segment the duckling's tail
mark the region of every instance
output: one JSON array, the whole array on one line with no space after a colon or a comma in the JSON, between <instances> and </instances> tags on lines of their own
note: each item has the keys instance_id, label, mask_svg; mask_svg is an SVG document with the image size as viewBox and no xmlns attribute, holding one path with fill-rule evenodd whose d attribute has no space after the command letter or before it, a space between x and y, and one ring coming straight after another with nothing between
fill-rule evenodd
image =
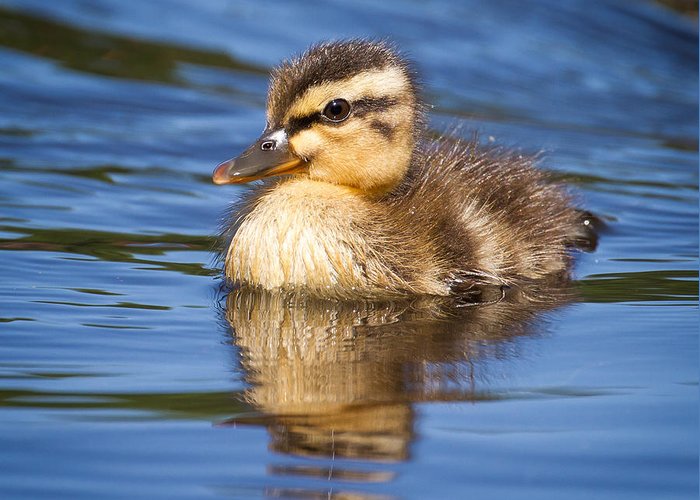
<instances>
[{"instance_id":1,"label":"duckling's tail","mask_svg":"<svg viewBox=\"0 0 700 500\"><path fill-rule=\"evenodd\" d=\"M586 210L577 209L577 222L573 227L568 239L567 244L569 247L588 252L592 252L596 250L598 244L599 234L605 229L605 223L601 218Z\"/></svg>"}]
</instances>

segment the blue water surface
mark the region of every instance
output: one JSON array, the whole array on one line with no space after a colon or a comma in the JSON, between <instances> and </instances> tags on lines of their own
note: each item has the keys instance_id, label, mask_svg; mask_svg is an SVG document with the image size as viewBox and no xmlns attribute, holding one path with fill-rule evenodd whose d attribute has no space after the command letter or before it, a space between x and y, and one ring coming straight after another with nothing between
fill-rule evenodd
<instances>
[{"instance_id":1,"label":"blue water surface","mask_svg":"<svg viewBox=\"0 0 700 500\"><path fill-rule=\"evenodd\" d=\"M623 0L429 1L286 2L153 0L147 2L0 0L0 498L605 498L616 499L697 498L698 487L698 20L655 3ZM319 40L354 36L390 38L416 61L431 108L431 127L469 137L475 129L486 141L543 155L542 166L573 186L579 203L606 222L598 248L577 258L573 298L532 309L514 300L438 321L423 307L336 305L330 311L307 304L282 304L272 298L225 295L211 251L221 215L248 187L218 187L209 180L213 166L246 148L263 127L268 71L278 62Z\"/></svg>"}]
</instances>

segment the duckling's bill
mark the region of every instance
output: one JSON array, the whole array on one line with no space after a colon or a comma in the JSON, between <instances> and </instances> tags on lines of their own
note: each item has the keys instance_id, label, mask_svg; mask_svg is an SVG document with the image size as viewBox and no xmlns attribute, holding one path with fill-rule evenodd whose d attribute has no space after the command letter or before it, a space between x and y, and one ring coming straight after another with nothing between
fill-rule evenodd
<instances>
[{"instance_id":1,"label":"duckling's bill","mask_svg":"<svg viewBox=\"0 0 700 500\"><path fill-rule=\"evenodd\" d=\"M301 172L307 170L307 165L305 161L292 153L289 147L287 135L285 129L279 129L274 131L267 131L238 157L221 163L215 169L213 173L213 183L218 184L238 184L277 175L284 175Z\"/></svg>"}]
</instances>

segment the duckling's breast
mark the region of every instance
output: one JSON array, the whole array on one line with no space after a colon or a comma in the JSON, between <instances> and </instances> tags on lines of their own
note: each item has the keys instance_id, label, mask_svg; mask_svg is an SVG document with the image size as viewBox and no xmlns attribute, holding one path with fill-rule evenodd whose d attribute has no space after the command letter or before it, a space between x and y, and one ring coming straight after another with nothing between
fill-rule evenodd
<instances>
[{"instance_id":1,"label":"duckling's breast","mask_svg":"<svg viewBox=\"0 0 700 500\"><path fill-rule=\"evenodd\" d=\"M387 291L409 288L407 284L378 257L372 246L371 237L364 228L366 221L374 217L372 206L350 188L301 178L286 181L259 198L251 211L244 219L232 240L226 258L226 273L230 280L270 289L302 289L320 295L344 297L354 295L384 295Z\"/></svg>"}]
</instances>

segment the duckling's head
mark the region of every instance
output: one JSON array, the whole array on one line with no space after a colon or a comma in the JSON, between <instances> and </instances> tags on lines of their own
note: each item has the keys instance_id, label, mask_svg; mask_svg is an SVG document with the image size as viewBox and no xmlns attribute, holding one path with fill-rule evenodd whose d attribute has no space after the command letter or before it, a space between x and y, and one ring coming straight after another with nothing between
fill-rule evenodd
<instances>
[{"instance_id":1,"label":"duckling's head","mask_svg":"<svg viewBox=\"0 0 700 500\"><path fill-rule=\"evenodd\" d=\"M407 172L421 127L421 111L417 93L417 85L410 65L386 42L351 40L318 44L299 57L283 63L273 71L268 95L266 127L261 137L237 158L220 164L215 171L213 178L216 184L239 183L276 175L295 174L306 175L312 179L354 188L369 196L379 196L389 191L401 181Z\"/></svg>"}]
</instances>

